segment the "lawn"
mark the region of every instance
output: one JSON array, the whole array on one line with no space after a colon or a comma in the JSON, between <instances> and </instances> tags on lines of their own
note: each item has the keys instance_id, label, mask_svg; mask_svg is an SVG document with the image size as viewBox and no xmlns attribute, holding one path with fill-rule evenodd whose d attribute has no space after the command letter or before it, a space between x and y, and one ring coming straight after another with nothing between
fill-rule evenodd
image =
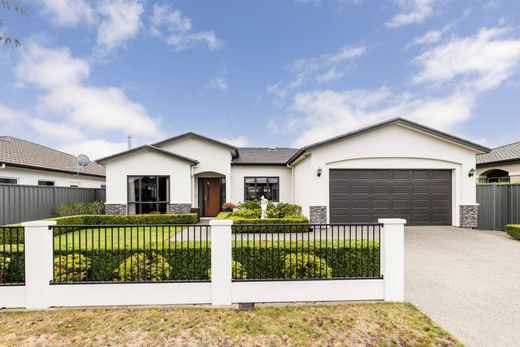
<instances>
[{"instance_id":1,"label":"lawn","mask_svg":"<svg viewBox=\"0 0 520 347\"><path fill-rule=\"evenodd\" d=\"M301 305L259 307L252 311L237 311L233 309L222 309L193 307L185 308L132 308L62 309L42 311L8 311L0 312L0 345L72 345L76 346L93 345L160 345L271 346L342 346L346 345L371 346L457 346L461 344L447 332L434 323L411 304L374 303L368 304Z\"/></svg>"},{"instance_id":2,"label":"lawn","mask_svg":"<svg viewBox=\"0 0 520 347\"><path fill-rule=\"evenodd\" d=\"M83 229L58 235L54 237L55 250L71 250L114 249L112 250L123 249L144 249L151 245L160 249L162 245L169 242L174 239L175 235L186 228L173 226L167 227L112 227L106 228L102 227L93 229ZM193 229L185 235L189 234L191 239L193 239ZM177 237L177 241L181 241L180 233ZM182 241L186 241L186 236L184 236Z\"/></svg>"}]
</instances>

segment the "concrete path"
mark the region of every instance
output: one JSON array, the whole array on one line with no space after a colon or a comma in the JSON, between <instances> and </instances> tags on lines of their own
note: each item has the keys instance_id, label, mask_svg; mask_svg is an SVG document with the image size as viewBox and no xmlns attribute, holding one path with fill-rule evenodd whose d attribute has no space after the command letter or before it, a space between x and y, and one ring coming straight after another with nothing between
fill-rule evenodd
<instances>
[{"instance_id":1,"label":"concrete path","mask_svg":"<svg viewBox=\"0 0 520 347\"><path fill-rule=\"evenodd\" d=\"M405 299L415 304L433 320L453 334L468 346L520 346L520 241L511 240L504 232L471 230L451 227L407 227L405 235Z\"/></svg>"}]
</instances>

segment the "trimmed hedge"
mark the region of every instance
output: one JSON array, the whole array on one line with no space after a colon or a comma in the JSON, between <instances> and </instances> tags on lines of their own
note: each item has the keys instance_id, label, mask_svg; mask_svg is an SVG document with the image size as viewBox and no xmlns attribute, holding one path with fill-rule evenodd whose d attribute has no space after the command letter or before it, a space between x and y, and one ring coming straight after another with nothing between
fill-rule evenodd
<instances>
[{"instance_id":1,"label":"trimmed hedge","mask_svg":"<svg viewBox=\"0 0 520 347\"><path fill-rule=\"evenodd\" d=\"M506 225L506 231L508 235L517 240L520 240L520 224L509 224L511 225Z\"/></svg>"},{"instance_id":2,"label":"trimmed hedge","mask_svg":"<svg viewBox=\"0 0 520 347\"><path fill-rule=\"evenodd\" d=\"M308 219L304 217L296 218L280 218L252 219L248 219L233 217L228 218L234 221L233 232L258 233L271 233L278 232L276 233L295 232L309 232L312 230L305 224L308 224ZM248 226L239 226L242 224L263 224L256 227ZM299 225L287 226L290 224L303 224Z\"/></svg>"},{"instance_id":3,"label":"trimmed hedge","mask_svg":"<svg viewBox=\"0 0 520 347\"><path fill-rule=\"evenodd\" d=\"M139 225L148 224L152 225L157 224L171 225L182 224L196 224L198 220L197 214L155 214L133 215L81 215L61 217L51 218L44 220L56 221L58 226L63 225ZM14 229L4 228L0 227L0 244L9 243L13 240L17 240L22 244L24 240L24 232L23 228ZM69 233L75 229L68 229ZM55 235L61 234L58 231ZM12 226L19 226L19 224Z\"/></svg>"},{"instance_id":4,"label":"trimmed hedge","mask_svg":"<svg viewBox=\"0 0 520 347\"><path fill-rule=\"evenodd\" d=\"M247 279L283 279L288 275L285 269L285 261L287 256L293 254L307 254L323 261L331 270L331 278L364 277L374 277L379 275L379 244L362 240L350 243L341 241L291 242L267 242L263 241L233 242L233 260L240 263L242 271L247 274ZM181 247L179 242L176 247L172 244L170 249L156 249L152 246L150 251L136 250L96 251L82 252L90 261L90 267L87 274L87 281L117 281L116 271L128 258L137 254L160 255L169 265L169 280L190 281L200 281L209 280L208 271L211 266L211 248L207 247L205 242L190 243L190 248L185 244ZM55 256L68 255L69 251L56 252ZM329 273L327 269L327 278Z\"/></svg>"}]
</instances>

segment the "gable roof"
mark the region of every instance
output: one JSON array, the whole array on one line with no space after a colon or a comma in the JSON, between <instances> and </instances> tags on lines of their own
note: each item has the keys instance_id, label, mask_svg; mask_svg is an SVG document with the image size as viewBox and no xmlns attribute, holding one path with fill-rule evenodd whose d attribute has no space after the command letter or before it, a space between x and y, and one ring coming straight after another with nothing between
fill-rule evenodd
<instances>
[{"instance_id":1,"label":"gable roof","mask_svg":"<svg viewBox=\"0 0 520 347\"><path fill-rule=\"evenodd\" d=\"M488 153L477 155L477 164L481 164L494 163L498 162L520 160L520 141L517 142L495 148L494 148Z\"/></svg>"},{"instance_id":2,"label":"gable roof","mask_svg":"<svg viewBox=\"0 0 520 347\"><path fill-rule=\"evenodd\" d=\"M103 164L109 161L131 154L138 152L142 150L149 150L153 151L181 160L186 161L193 165L197 165L199 163L197 160L186 157L151 145L144 145L139 147L138 147L122 152L106 157L97 160L97 162Z\"/></svg>"},{"instance_id":3,"label":"gable roof","mask_svg":"<svg viewBox=\"0 0 520 347\"><path fill-rule=\"evenodd\" d=\"M232 159L232 165L286 165L288 160L299 150L295 148L266 148L242 147L238 149L238 156Z\"/></svg>"},{"instance_id":4,"label":"gable roof","mask_svg":"<svg viewBox=\"0 0 520 347\"><path fill-rule=\"evenodd\" d=\"M384 127L392 125L402 125L448 140L473 149L478 151L488 153L490 149L481 145L447 133L407 120L403 118L395 118L354 131L350 132L319 142L303 147L292 157L288 160L288 164L292 163L304 153L311 150L343 140Z\"/></svg>"},{"instance_id":5,"label":"gable roof","mask_svg":"<svg viewBox=\"0 0 520 347\"><path fill-rule=\"evenodd\" d=\"M183 134L172 137L169 138L158 142L153 144L153 146L158 147L160 147L168 143L176 141L182 139L191 137L200 139L219 145L227 148L231 150L232 150L233 154L234 157L238 155L238 152L237 147L231 145L199 134L192 132L188 132Z\"/></svg>"},{"instance_id":6,"label":"gable roof","mask_svg":"<svg viewBox=\"0 0 520 347\"><path fill-rule=\"evenodd\" d=\"M79 172L75 155L66 153L41 145L21 139L9 136L0 136L0 164L4 163L11 166L50 171L83 175L101 177L105 177L105 168L95 162L91 162Z\"/></svg>"}]
</instances>

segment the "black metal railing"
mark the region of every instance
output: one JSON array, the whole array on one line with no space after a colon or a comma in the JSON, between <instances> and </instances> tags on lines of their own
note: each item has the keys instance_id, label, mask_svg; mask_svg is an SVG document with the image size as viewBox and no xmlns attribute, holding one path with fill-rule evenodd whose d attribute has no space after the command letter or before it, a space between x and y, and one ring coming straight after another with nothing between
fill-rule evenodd
<instances>
[{"instance_id":1,"label":"black metal railing","mask_svg":"<svg viewBox=\"0 0 520 347\"><path fill-rule=\"evenodd\" d=\"M232 226L233 234L233 265L232 269L233 281L262 280L302 280L325 279L378 279L382 278L380 270L380 250L381 224L274 224L242 224Z\"/></svg>"},{"instance_id":2,"label":"black metal railing","mask_svg":"<svg viewBox=\"0 0 520 347\"><path fill-rule=\"evenodd\" d=\"M71 225L69 226L53 226L53 245L54 259L53 284L68 283L96 283L169 282L186 282L209 281L211 262L211 255L209 231L210 227L205 225Z\"/></svg>"},{"instance_id":3,"label":"black metal railing","mask_svg":"<svg viewBox=\"0 0 520 347\"><path fill-rule=\"evenodd\" d=\"M0 286L24 285L25 281L25 264L24 241L24 227L12 227L6 226L4 227L0 227Z\"/></svg>"}]
</instances>

